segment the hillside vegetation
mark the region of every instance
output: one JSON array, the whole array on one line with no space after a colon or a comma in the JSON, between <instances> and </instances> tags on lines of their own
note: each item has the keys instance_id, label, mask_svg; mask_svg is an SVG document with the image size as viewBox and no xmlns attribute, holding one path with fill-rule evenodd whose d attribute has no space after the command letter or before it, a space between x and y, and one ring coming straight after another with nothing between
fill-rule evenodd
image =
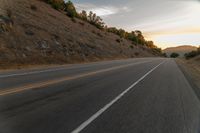
<instances>
[{"instance_id":1,"label":"hillside vegetation","mask_svg":"<svg viewBox=\"0 0 200 133\"><path fill-rule=\"evenodd\" d=\"M122 29L110 28L105 25L102 19L92 12L88 13L84 11L78 14L72 2L65 2L62 0L4 0L0 6L0 58L0 67L5 68L28 65L57 64L94 61L113 59L117 59L138 57L161 56L161 50L154 45L152 41L146 41L141 31L134 31L129 33Z\"/></svg>"},{"instance_id":2,"label":"hillside vegetation","mask_svg":"<svg viewBox=\"0 0 200 133\"><path fill-rule=\"evenodd\" d=\"M185 58L187 59L194 58L194 57L199 58L198 56L200 56L200 47L198 48L196 49L198 50L194 50L190 52L185 54Z\"/></svg>"},{"instance_id":3,"label":"hillside vegetation","mask_svg":"<svg viewBox=\"0 0 200 133\"><path fill-rule=\"evenodd\" d=\"M165 52L169 58L171 55L171 54L175 53L179 54L179 57L184 57L185 54L190 52L193 51L197 50L197 47L188 45L184 45L182 46L174 47L170 47L163 50L163 52Z\"/></svg>"},{"instance_id":4,"label":"hillside vegetation","mask_svg":"<svg viewBox=\"0 0 200 133\"><path fill-rule=\"evenodd\" d=\"M200 94L199 91L200 85L200 47L198 48L197 49L185 54L185 58L176 60L179 65L185 73L189 75L196 86L197 90L195 91L198 91L198 94Z\"/></svg>"}]
</instances>

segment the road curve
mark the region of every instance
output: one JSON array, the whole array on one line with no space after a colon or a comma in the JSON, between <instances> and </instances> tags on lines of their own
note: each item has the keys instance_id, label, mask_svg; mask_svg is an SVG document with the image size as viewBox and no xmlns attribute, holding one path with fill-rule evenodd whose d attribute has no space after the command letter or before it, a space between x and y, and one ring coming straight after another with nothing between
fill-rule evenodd
<instances>
[{"instance_id":1,"label":"road curve","mask_svg":"<svg viewBox=\"0 0 200 133\"><path fill-rule=\"evenodd\" d=\"M5 72L0 72L0 133L77 133L81 132L86 133L176 133L200 133L200 103L192 88L176 64L174 60L170 59L156 58L144 58L142 59L135 59L111 61L83 64L56 67L44 69L24 70Z\"/></svg>"}]
</instances>

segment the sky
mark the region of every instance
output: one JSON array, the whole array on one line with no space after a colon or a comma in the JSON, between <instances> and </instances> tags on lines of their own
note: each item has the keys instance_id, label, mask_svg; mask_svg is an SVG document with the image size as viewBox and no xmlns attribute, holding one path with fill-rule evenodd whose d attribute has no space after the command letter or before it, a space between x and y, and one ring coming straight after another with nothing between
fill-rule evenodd
<instances>
[{"instance_id":1,"label":"sky","mask_svg":"<svg viewBox=\"0 0 200 133\"><path fill-rule=\"evenodd\" d=\"M149 40L154 40L155 44L164 49L164 48L169 47L183 45L189 45L200 46L200 0L72 0L76 7L78 11L84 10L88 11L92 11L102 18L107 25L111 27L115 27L122 28L128 31L141 30L146 38Z\"/></svg>"}]
</instances>

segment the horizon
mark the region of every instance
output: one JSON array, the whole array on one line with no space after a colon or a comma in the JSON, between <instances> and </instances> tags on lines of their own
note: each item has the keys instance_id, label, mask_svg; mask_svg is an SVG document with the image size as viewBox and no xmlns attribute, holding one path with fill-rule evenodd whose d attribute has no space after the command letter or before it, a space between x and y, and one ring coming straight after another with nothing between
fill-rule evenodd
<instances>
[{"instance_id":1,"label":"horizon","mask_svg":"<svg viewBox=\"0 0 200 133\"><path fill-rule=\"evenodd\" d=\"M153 40L155 44L163 49L170 47L174 47L184 45L200 46L200 25L199 27L200 19L198 17L200 13L200 0L187 0L189 1L181 0L151 0L147 1L143 0L126 0L122 2L118 0L115 0L116 2L109 0L105 1L79 0L72 0L76 7L79 12L82 10L92 11L102 18L108 27L113 27L122 28L128 31L141 30L146 38L149 40ZM135 12L136 10L140 13Z\"/></svg>"},{"instance_id":2,"label":"horizon","mask_svg":"<svg viewBox=\"0 0 200 133\"><path fill-rule=\"evenodd\" d=\"M199 16L200 12L200 0L126 0L58 0L0 0L0 114L0 133L122 133L200 133L200 47L191 47L200 44L200 20Z\"/></svg>"}]
</instances>

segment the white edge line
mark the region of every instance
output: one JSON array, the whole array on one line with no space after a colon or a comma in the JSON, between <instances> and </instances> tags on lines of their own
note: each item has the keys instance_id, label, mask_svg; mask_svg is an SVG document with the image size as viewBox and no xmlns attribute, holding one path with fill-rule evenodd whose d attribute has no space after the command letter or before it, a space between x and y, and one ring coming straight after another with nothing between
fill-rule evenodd
<instances>
[{"instance_id":1,"label":"white edge line","mask_svg":"<svg viewBox=\"0 0 200 133\"><path fill-rule=\"evenodd\" d=\"M80 132L85 128L97 118L104 112L109 108L121 98L135 86L146 77L151 73L157 68L165 62L166 61L163 61L148 72L134 83L124 91L115 98L110 102L106 105L93 115L87 120L81 124L81 125L71 132L72 133L78 133Z\"/></svg>"}]
</instances>

